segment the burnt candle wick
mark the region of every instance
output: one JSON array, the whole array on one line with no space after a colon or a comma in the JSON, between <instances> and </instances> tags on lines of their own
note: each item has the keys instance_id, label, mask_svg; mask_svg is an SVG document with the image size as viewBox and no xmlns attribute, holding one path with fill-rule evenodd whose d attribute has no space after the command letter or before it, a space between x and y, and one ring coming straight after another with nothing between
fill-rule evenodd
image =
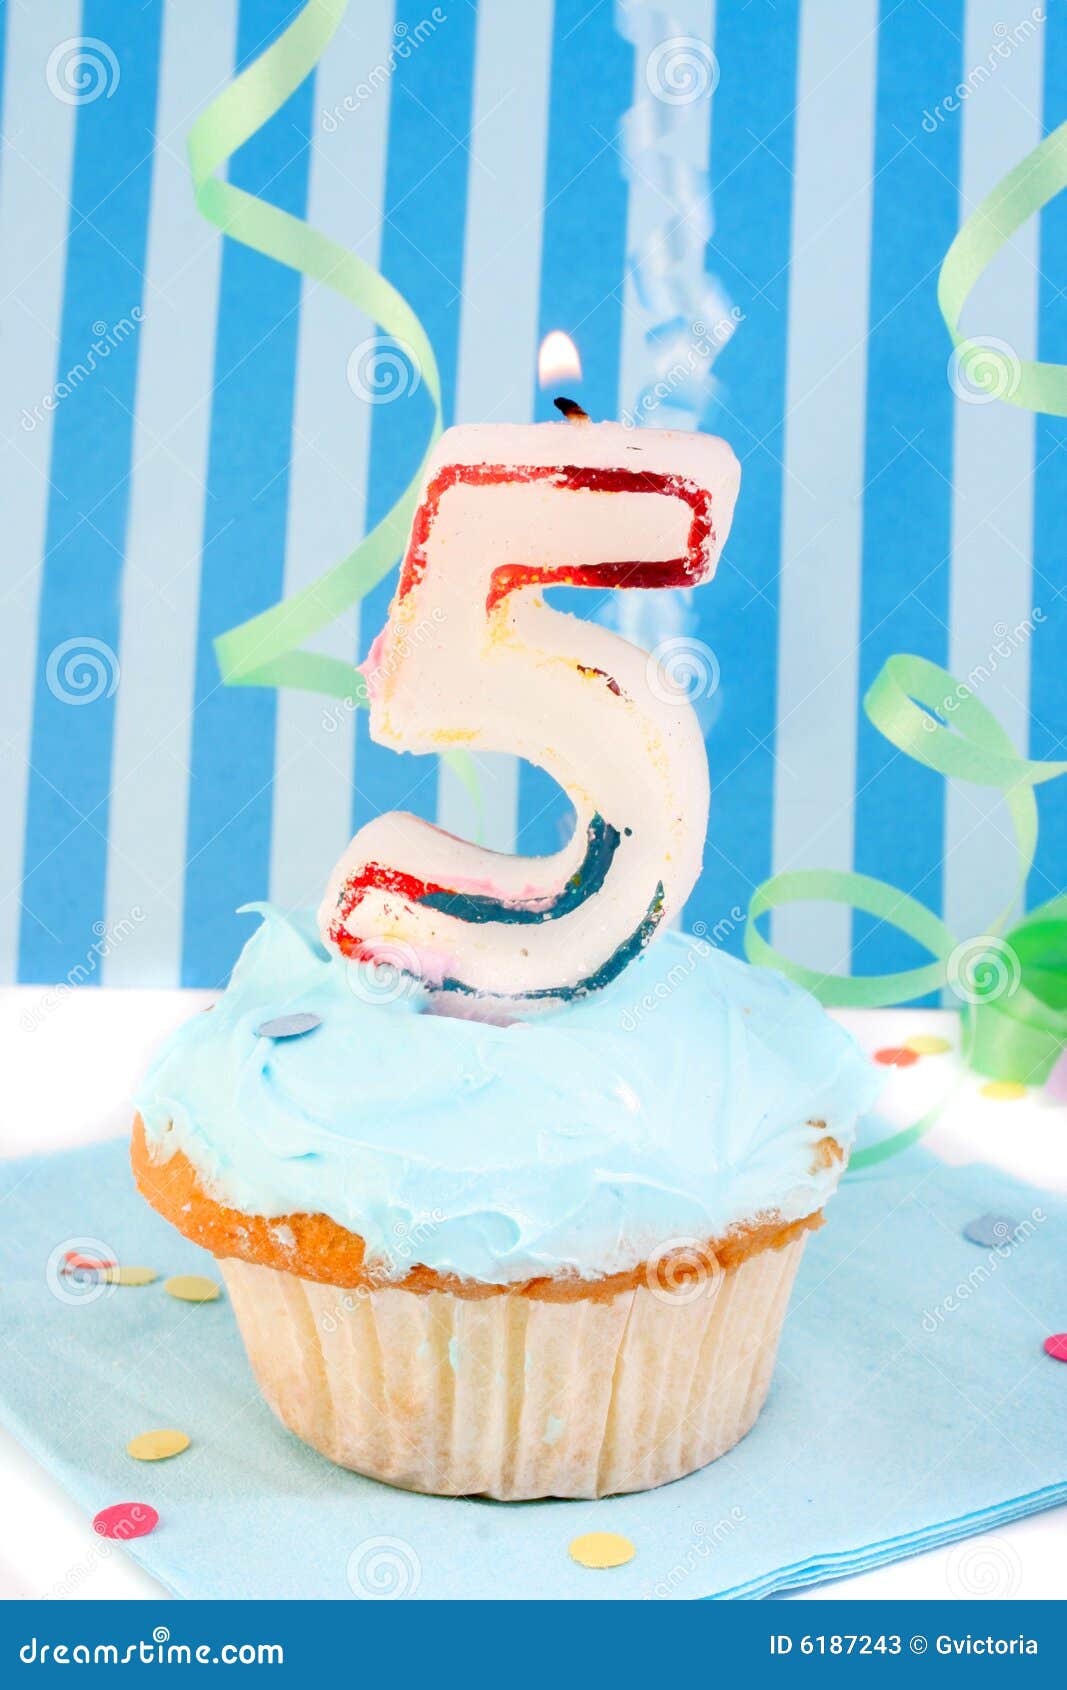
<instances>
[{"instance_id":1,"label":"burnt candle wick","mask_svg":"<svg viewBox=\"0 0 1067 1690\"><path fill-rule=\"evenodd\" d=\"M591 421L588 414L579 404L571 399L562 396L555 398L553 402L555 406L569 422L584 423Z\"/></svg>"}]
</instances>

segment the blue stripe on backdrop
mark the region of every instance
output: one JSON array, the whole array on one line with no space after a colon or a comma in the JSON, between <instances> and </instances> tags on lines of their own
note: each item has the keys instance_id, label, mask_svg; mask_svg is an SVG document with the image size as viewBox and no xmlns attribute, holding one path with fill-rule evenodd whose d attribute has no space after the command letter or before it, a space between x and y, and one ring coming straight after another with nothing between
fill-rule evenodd
<instances>
[{"instance_id":1,"label":"blue stripe on backdrop","mask_svg":"<svg viewBox=\"0 0 1067 1690\"><path fill-rule=\"evenodd\" d=\"M541 334L560 328L572 336L580 350L584 379L573 391L593 417L614 417L617 409L622 279L624 274L627 194L617 140L620 122L630 100L633 52L614 28L612 6L589 7L586 0L557 0L554 22L541 288ZM567 800L545 772L525 762L520 769L518 851L531 854L555 851L564 841L573 813ZM574 590L550 593L552 605L589 617L598 601L594 592ZM536 414L538 421L557 417L550 392L539 396Z\"/></svg>"},{"instance_id":2,"label":"blue stripe on backdrop","mask_svg":"<svg viewBox=\"0 0 1067 1690\"><path fill-rule=\"evenodd\" d=\"M454 401L469 157L466 144L470 129L475 27L475 7L452 8L434 35L396 65L390 89L391 104L381 270L418 313L436 353L442 381L447 426ZM403 808L430 820L435 818L438 784L437 758L399 755L371 741L365 712L358 713L353 824L357 828L381 812ZM422 390L376 406L373 419L368 484L368 523L380 521L411 479L430 425L428 401ZM363 652L385 622L395 582L395 572L365 601L361 614Z\"/></svg>"},{"instance_id":3,"label":"blue stripe on backdrop","mask_svg":"<svg viewBox=\"0 0 1067 1690\"><path fill-rule=\"evenodd\" d=\"M912 650L943 664L947 660L948 579L951 519L953 397L946 373L949 344L934 294L938 268L958 226L960 112L934 115L962 75L963 5L946 0L936 16L921 0L883 0L879 52L872 245L877 257L871 273L867 401L860 681L861 695L891 652ZM862 718L859 729L856 814L856 869L887 878L940 910L944 793L943 779L900 755ZM853 923L853 971L870 974L908 966L922 957L892 929L858 914Z\"/></svg>"},{"instance_id":4,"label":"blue stripe on backdrop","mask_svg":"<svg viewBox=\"0 0 1067 1690\"><path fill-rule=\"evenodd\" d=\"M108 92L78 107L64 306L57 365L57 396L40 623L26 834L20 974L25 981L57 981L86 963L105 902L106 844L114 707L107 689L117 681L114 655L119 649L118 587L125 537L137 350L134 311L141 308L161 16L160 0L136 8L109 0L86 0L83 34L107 45L111 58L100 67ZM73 665L80 646L99 673L97 683L78 692ZM94 370L87 362L94 343L109 345ZM109 331L126 322L113 347Z\"/></svg>"},{"instance_id":5,"label":"blue stripe on backdrop","mask_svg":"<svg viewBox=\"0 0 1067 1690\"><path fill-rule=\"evenodd\" d=\"M1067 507L1067 420L1044 416L1037 418L1034 529L1034 602L1046 618L1036 629L1031 641L1031 757L1062 759L1067 757L1067 686L1064 675L1064 655L1067 650L1067 566L1064 542L1064 512ZM1040 250L1039 358L1067 363L1067 195L1061 195L1042 215ZM1040 836L1035 868L1028 890L1028 903L1037 904L1067 888L1067 781L1066 777L1040 789ZM1044 127L1047 133L1067 119L1067 7L1049 7L1046 24Z\"/></svg>"},{"instance_id":6,"label":"blue stripe on backdrop","mask_svg":"<svg viewBox=\"0 0 1067 1690\"><path fill-rule=\"evenodd\" d=\"M270 689L221 689L212 644L216 635L274 602L282 588L300 281L293 272L229 240L223 250L203 554L188 832L188 861L183 944L183 984L212 985L225 979L248 926L233 914L242 902L267 897L276 700ZM299 216L305 210L313 84L309 79L265 129L240 151L230 167L230 180ZM238 28L238 69L249 63L292 17L292 0L242 0Z\"/></svg>"},{"instance_id":7,"label":"blue stripe on backdrop","mask_svg":"<svg viewBox=\"0 0 1067 1690\"><path fill-rule=\"evenodd\" d=\"M712 777L712 808L704 875L686 910L687 924L700 917L713 929L736 907L745 908L753 886L770 872L777 656L777 603L781 545L782 463L797 54L798 7L792 0L777 6L773 30L755 31L744 7L719 7L715 45L722 75L713 100L711 175L715 229L707 261L744 317L715 367L722 389L710 425L728 437L742 462L742 492L732 533L714 581L695 595L699 636L713 648L719 661L721 706L708 743ZM742 927L720 928L726 948L740 951Z\"/></svg>"}]
</instances>

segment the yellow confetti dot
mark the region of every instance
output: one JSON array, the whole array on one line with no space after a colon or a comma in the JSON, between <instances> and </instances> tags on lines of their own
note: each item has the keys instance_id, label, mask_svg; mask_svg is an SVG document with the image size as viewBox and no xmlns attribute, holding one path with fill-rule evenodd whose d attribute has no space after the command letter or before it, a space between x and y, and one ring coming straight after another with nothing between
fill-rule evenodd
<instances>
[{"instance_id":1,"label":"yellow confetti dot","mask_svg":"<svg viewBox=\"0 0 1067 1690\"><path fill-rule=\"evenodd\" d=\"M919 1034L910 1037L904 1041L905 1047L920 1055L934 1055L946 1053L953 1048L950 1040L936 1035L926 1034Z\"/></svg>"},{"instance_id":2,"label":"yellow confetti dot","mask_svg":"<svg viewBox=\"0 0 1067 1690\"><path fill-rule=\"evenodd\" d=\"M174 1297L186 1301L199 1303L214 1300L220 1296L220 1288L218 1284L207 1277L196 1275L178 1275L167 1279L164 1284L164 1290Z\"/></svg>"},{"instance_id":3,"label":"yellow confetti dot","mask_svg":"<svg viewBox=\"0 0 1067 1690\"><path fill-rule=\"evenodd\" d=\"M1021 1099L1027 1095L1027 1087L1020 1082L1008 1081L989 1081L981 1086L980 1094L989 1099L999 1101L1011 1101Z\"/></svg>"},{"instance_id":4,"label":"yellow confetti dot","mask_svg":"<svg viewBox=\"0 0 1067 1690\"><path fill-rule=\"evenodd\" d=\"M596 1569L606 1569L623 1565L632 1560L636 1552L632 1542L621 1534L594 1531L575 1538L569 1545L569 1553L576 1562L585 1567Z\"/></svg>"},{"instance_id":5,"label":"yellow confetti dot","mask_svg":"<svg viewBox=\"0 0 1067 1690\"><path fill-rule=\"evenodd\" d=\"M185 1433L175 1429L159 1429L143 1433L133 1438L127 1445L127 1454L136 1460L145 1461L154 1461L166 1459L181 1453L189 1447L190 1439Z\"/></svg>"},{"instance_id":6,"label":"yellow confetti dot","mask_svg":"<svg viewBox=\"0 0 1067 1690\"><path fill-rule=\"evenodd\" d=\"M106 1270L104 1277L108 1283L129 1286L143 1286L153 1283L158 1277L157 1270L141 1266L119 1266Z\"/></svg>"}]
</instances>

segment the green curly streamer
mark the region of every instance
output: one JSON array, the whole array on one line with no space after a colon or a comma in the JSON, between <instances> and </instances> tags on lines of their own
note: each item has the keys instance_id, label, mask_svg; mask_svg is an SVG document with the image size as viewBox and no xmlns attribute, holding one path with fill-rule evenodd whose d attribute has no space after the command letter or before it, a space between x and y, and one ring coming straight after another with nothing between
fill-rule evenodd
<instances>
[{"instance_id":1,"label":"green curly streamer","mask_svg":"<svg viewBox=\"0 0 1067 1690\"><path fill-rule=\"evenodd\" d=\"M310 0L280 36L215 99L190 130L188 149L196 203L201 214L224 234L337 293L410 349L435 413L429 442L409 486L375 528L348 554L307 587L216 638L215 653L225 685L292 687L340 698L364 709L368 704L366 683L354 666L341 659L300 649L304 642L362 599L384 579L403 552L427 462L442 427L441 383L433 348L419 319L402 295L367 263L302 220L227 182L219 174L234 153L274 116L315 67L346 14L348 0ZM446 756L479 807L478 777L469 755L460 751Z\"/></svg>"},{"instance_id":2,"label":"green curly streamer","mask_svg":"<svg viewBox=\"0 0 1067 1690\"><path fill-rule=\"evenodd\" d=\"M951 983L950 962L959 942L939 916L891 883L857 873L809 870L774 875L755 890L749 906L744 946L750 961L774 967L811 991L827 1006L878 1007L903 1003ZM863 700L864 713L883 736L914 760L943 774L1002 791L1011 818L1018 855L1016 883L1007 905L988 929L991 938L1002 932L1034 862L1038 828L1035 786L1067 772L1067 762L1040 762L1018 757L1005 730L984 705L946 670L919 656L898 654L888 659ZM1005 995L964 1004L965 1054L969 1065L996 1078L1043 1083L1067 1039L1067 894L1038 907L1000 941L1017 965L1018 980ZM866 912L918 942L935 960L918 968L875 976L839 976L804 967L773 948L755 925L763 914L797 901L833 902ZM852 1157L852 1169L872 1165L912 1143L932 1125L934 1116Z\"/></svg>"},{"instance_id":3,"label":"green curly streamer","mask_svg":"<svg viewBox=\"0 0 1067 1690\"><path fill-rule=\"evenodd\" d=\"M813 992L825 1005L876 1007L902 1003L946 985L956 941L943 920L912 897L889 883L854 873L807 871L774 875L755 890L749 909L744 945L751 961L772 965ZM1021 759L998 721L946 671L920 657L898 654L887 661L863 701L864 712L881 733L908 756L944 775L1000 789L1006 801L1018 850L1018 873L1012 897L989 931L995 937L1006 923L1034 862L1038 824L1034 787L1065 772L1067 764ZM938 283L938 304L965 375L992 396L1033 411L1067 417L1067 366L1019 360L959 331L963 309L978 280L1011 235L1067 186L1067 126L1064 122L997 184L960 228L943 260ZM1017 981L1005 995L964 1005L965 1060L979 1072L1000 1079L1042 1084L1067 1043L1067 897L1065 893L1034 910L1000 941L1019 970ZM918 968L874 977L844 978L807 969L774 950L755 926L760 915L795 901L826 901L850 906L885 921L922 945L935 960ZM937 1109L914 1126L852 1156L852 1169L873 1166L918 1140L937 1119ZM951 715L956 733L944 723Z\"/></svg>"}]
</instances>

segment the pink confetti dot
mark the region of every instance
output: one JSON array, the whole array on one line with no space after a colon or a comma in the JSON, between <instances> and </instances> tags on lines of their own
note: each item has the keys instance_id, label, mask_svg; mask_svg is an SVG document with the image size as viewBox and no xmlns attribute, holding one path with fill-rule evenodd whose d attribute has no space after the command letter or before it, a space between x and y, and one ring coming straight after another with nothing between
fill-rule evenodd
<instances>
[{"instance_id":1,"label":"pink confetti dot","mask_svg":"<svg viewBox=\"0 0 1067 1690\"><path fill-rule=\"evenodd\" d=\"M919 1060L919 1056L917 1052L905 1046L885 1047L874 1053L874 1061L882 1065L892 1066L901 1068L911 1066Z\"/></svg>"},{"instance_id":2,"label":"pink confetti dot","mask_svg":"<svg viewBox=\"0 0 1067 1690\"><path fill-rule=\"evenodd\" d=\"M157 1511L148 1504L141 1502L124 1502L111 1505L98 1512L93 1521L93 1529L97 1534L110 1539L126 1541L148 1535L158 1525L159 1517Z\"/></svg>"},{"instance_id":3,"label":"pink confetti dot","mask_svg":"<svg viewBox=\"0 0 1067 1690\"><path fill-rule=\"evenodd\" d=\"M1044 1350L1051 1358L1061 1362L1067 1363L1067 1332L1050 1335L1044 1342Z\"/></svg>"}]
</instances>

